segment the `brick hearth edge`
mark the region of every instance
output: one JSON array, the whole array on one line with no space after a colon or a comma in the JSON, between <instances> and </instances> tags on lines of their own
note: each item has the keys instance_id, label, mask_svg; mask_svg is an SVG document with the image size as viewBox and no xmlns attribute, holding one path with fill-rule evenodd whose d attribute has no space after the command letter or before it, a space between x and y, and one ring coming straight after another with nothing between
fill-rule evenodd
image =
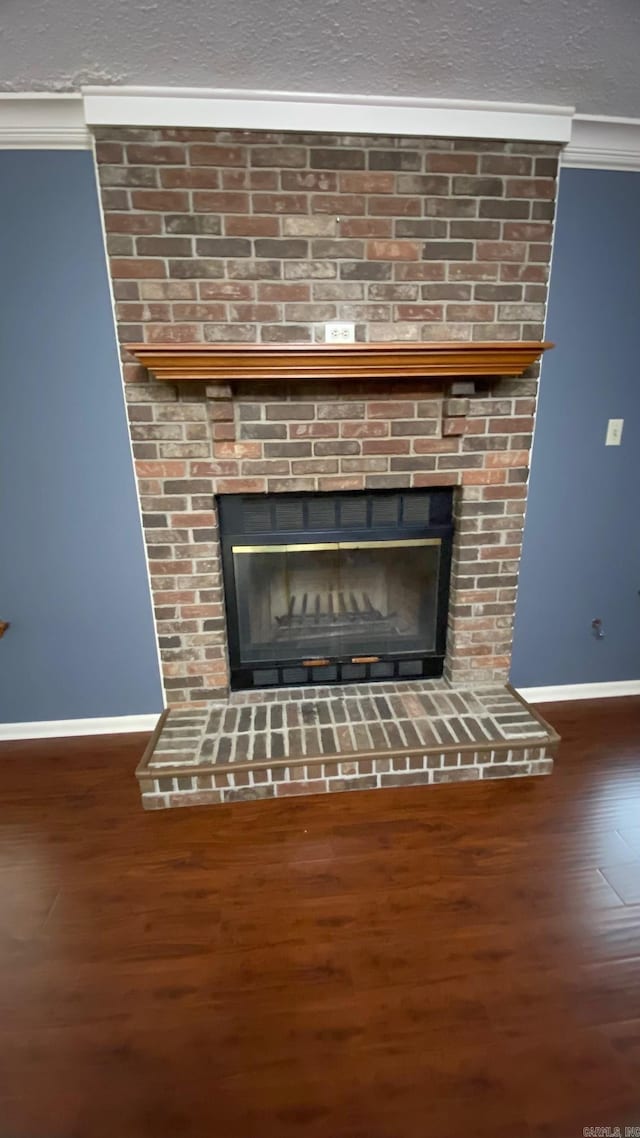
<instances>
[{"instance_id":1,"label":"brick hearth edge","mask_svg":"<svg viewBox=\"0 0 640 1138\"><path fill-rule=\"evenodd\" d=\"M466 691L437 680L240 692L205 709L168 710L162 717L136 772L145 809L162 809L173 806L222 804L237 801L383 787L432 784L549 774L559 739L553 729L508 686L490 685Z\"/></svg>"}]
</instances>

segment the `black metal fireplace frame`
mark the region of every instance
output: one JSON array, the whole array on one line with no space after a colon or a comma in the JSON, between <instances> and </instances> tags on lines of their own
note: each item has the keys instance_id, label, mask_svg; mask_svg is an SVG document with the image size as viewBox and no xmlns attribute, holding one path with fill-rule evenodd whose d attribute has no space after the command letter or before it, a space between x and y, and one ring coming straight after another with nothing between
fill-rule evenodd
<instances>
[{"instance_id":1,"label":"black metal fireplace frame","mask_svg":"<svg viewBox=\"0 0 640 1138\"><path fill-rule=\"evenodd\" d=\"M231 689L238 689L433 678L442 676L445 655L453 530L453 489L437 487L432 489L263 495L220 495L217 499L221 543ZM311 541L323 544L353 542L397 542L424 539L440 539L440 549L434 651L382 653L372 660L356 662L352 656L333 656L324 663L303 662L300 658L249 662L241 660L237 587L233 551L234 545L248 542L262 546L305 546ZM293 526L293 518L296 514L305 521L303 526ZM359 524L353 525L343 519L358 514ZM334 503L334 525L325 524L330 514ZM281 521L285 512L289 520Z\"/></svg>"}]
</instances>

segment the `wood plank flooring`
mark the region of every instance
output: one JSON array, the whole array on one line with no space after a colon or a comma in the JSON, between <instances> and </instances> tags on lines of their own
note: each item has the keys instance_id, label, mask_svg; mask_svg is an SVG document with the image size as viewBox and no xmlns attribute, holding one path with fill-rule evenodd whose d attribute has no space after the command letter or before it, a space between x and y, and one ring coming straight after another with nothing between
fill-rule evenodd
<instances>
[{"instance_id":1,"label":"wood plank flooring","mask_svg":"<svg viewBox=\"0 0 640 1138\"><path fill-rule=\"evenodd\" d=\"M133 773L146 739L136 736L2 744L0 762L0 1138L470 1138L578 1138L586 1126L640 1125L640 698L540 708L564 738L555 772L550 778L379 791L143 814Z\"/></svg>"}]
</instances>

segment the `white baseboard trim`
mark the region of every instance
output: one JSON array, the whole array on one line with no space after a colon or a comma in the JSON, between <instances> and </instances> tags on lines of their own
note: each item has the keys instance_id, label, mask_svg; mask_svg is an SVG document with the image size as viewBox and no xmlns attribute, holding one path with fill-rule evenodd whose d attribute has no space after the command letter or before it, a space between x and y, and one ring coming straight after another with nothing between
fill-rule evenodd
<instances>
[{"instance_id":1,"label":"white baseboard trim","mask_svg":"<svg viewBox=\"0 0 640 1138\"><path fill-rule=\"evenodd\" d=\"M557 702L579 700L588 700L614 697L640 695L640 680L628 680L597 683L588 683L516 689L521 697L531 703Z\"/></svg>"},{"instance_id":2,"label":"white baseboard trim","mask_svg":"<svg viewBox=\"0 0 640 1138\"><path fill-rule=\"evenodd\" d=\"M0 741L56 738L142 732L151 732L156 728L160 713L150 714L67 720L0 724Z\"/></svg>"}]
</instances>

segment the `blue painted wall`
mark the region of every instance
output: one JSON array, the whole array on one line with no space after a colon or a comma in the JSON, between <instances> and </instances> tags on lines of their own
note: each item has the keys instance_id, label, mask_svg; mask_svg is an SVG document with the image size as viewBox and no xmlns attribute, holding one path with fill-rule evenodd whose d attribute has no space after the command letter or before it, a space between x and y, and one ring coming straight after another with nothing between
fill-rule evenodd
<instances>
[{"instance_id":1,"label":"blue painted wall","mask_svg":"<svg viewBox=\"0 0 640 1138\"><path fill-rule=\"evenodd\" d=\"M138 515L91 155L85 152L4 152L0 156L0 617L13 625L0 643L0 723L150 713L162 707L152 616Z\"/></svg>"},{"instance_id":2,"label":"blue painted wall","mask_svg":"<svg viewBox=\"0 0 640 1138\"><path fill-rule=\"evenodd\" d=\"M534 446L516 621L511 680L518 687L640 678L640 378L638 351L640 320L640 174L570 169L562 171L551 285L547 337L558 344L544 361ZM604 447L608 418L625 418L622 447ZM606 637L598 642L590 632L592 618L602 618Z\"/></svg>"}]
</instances>

